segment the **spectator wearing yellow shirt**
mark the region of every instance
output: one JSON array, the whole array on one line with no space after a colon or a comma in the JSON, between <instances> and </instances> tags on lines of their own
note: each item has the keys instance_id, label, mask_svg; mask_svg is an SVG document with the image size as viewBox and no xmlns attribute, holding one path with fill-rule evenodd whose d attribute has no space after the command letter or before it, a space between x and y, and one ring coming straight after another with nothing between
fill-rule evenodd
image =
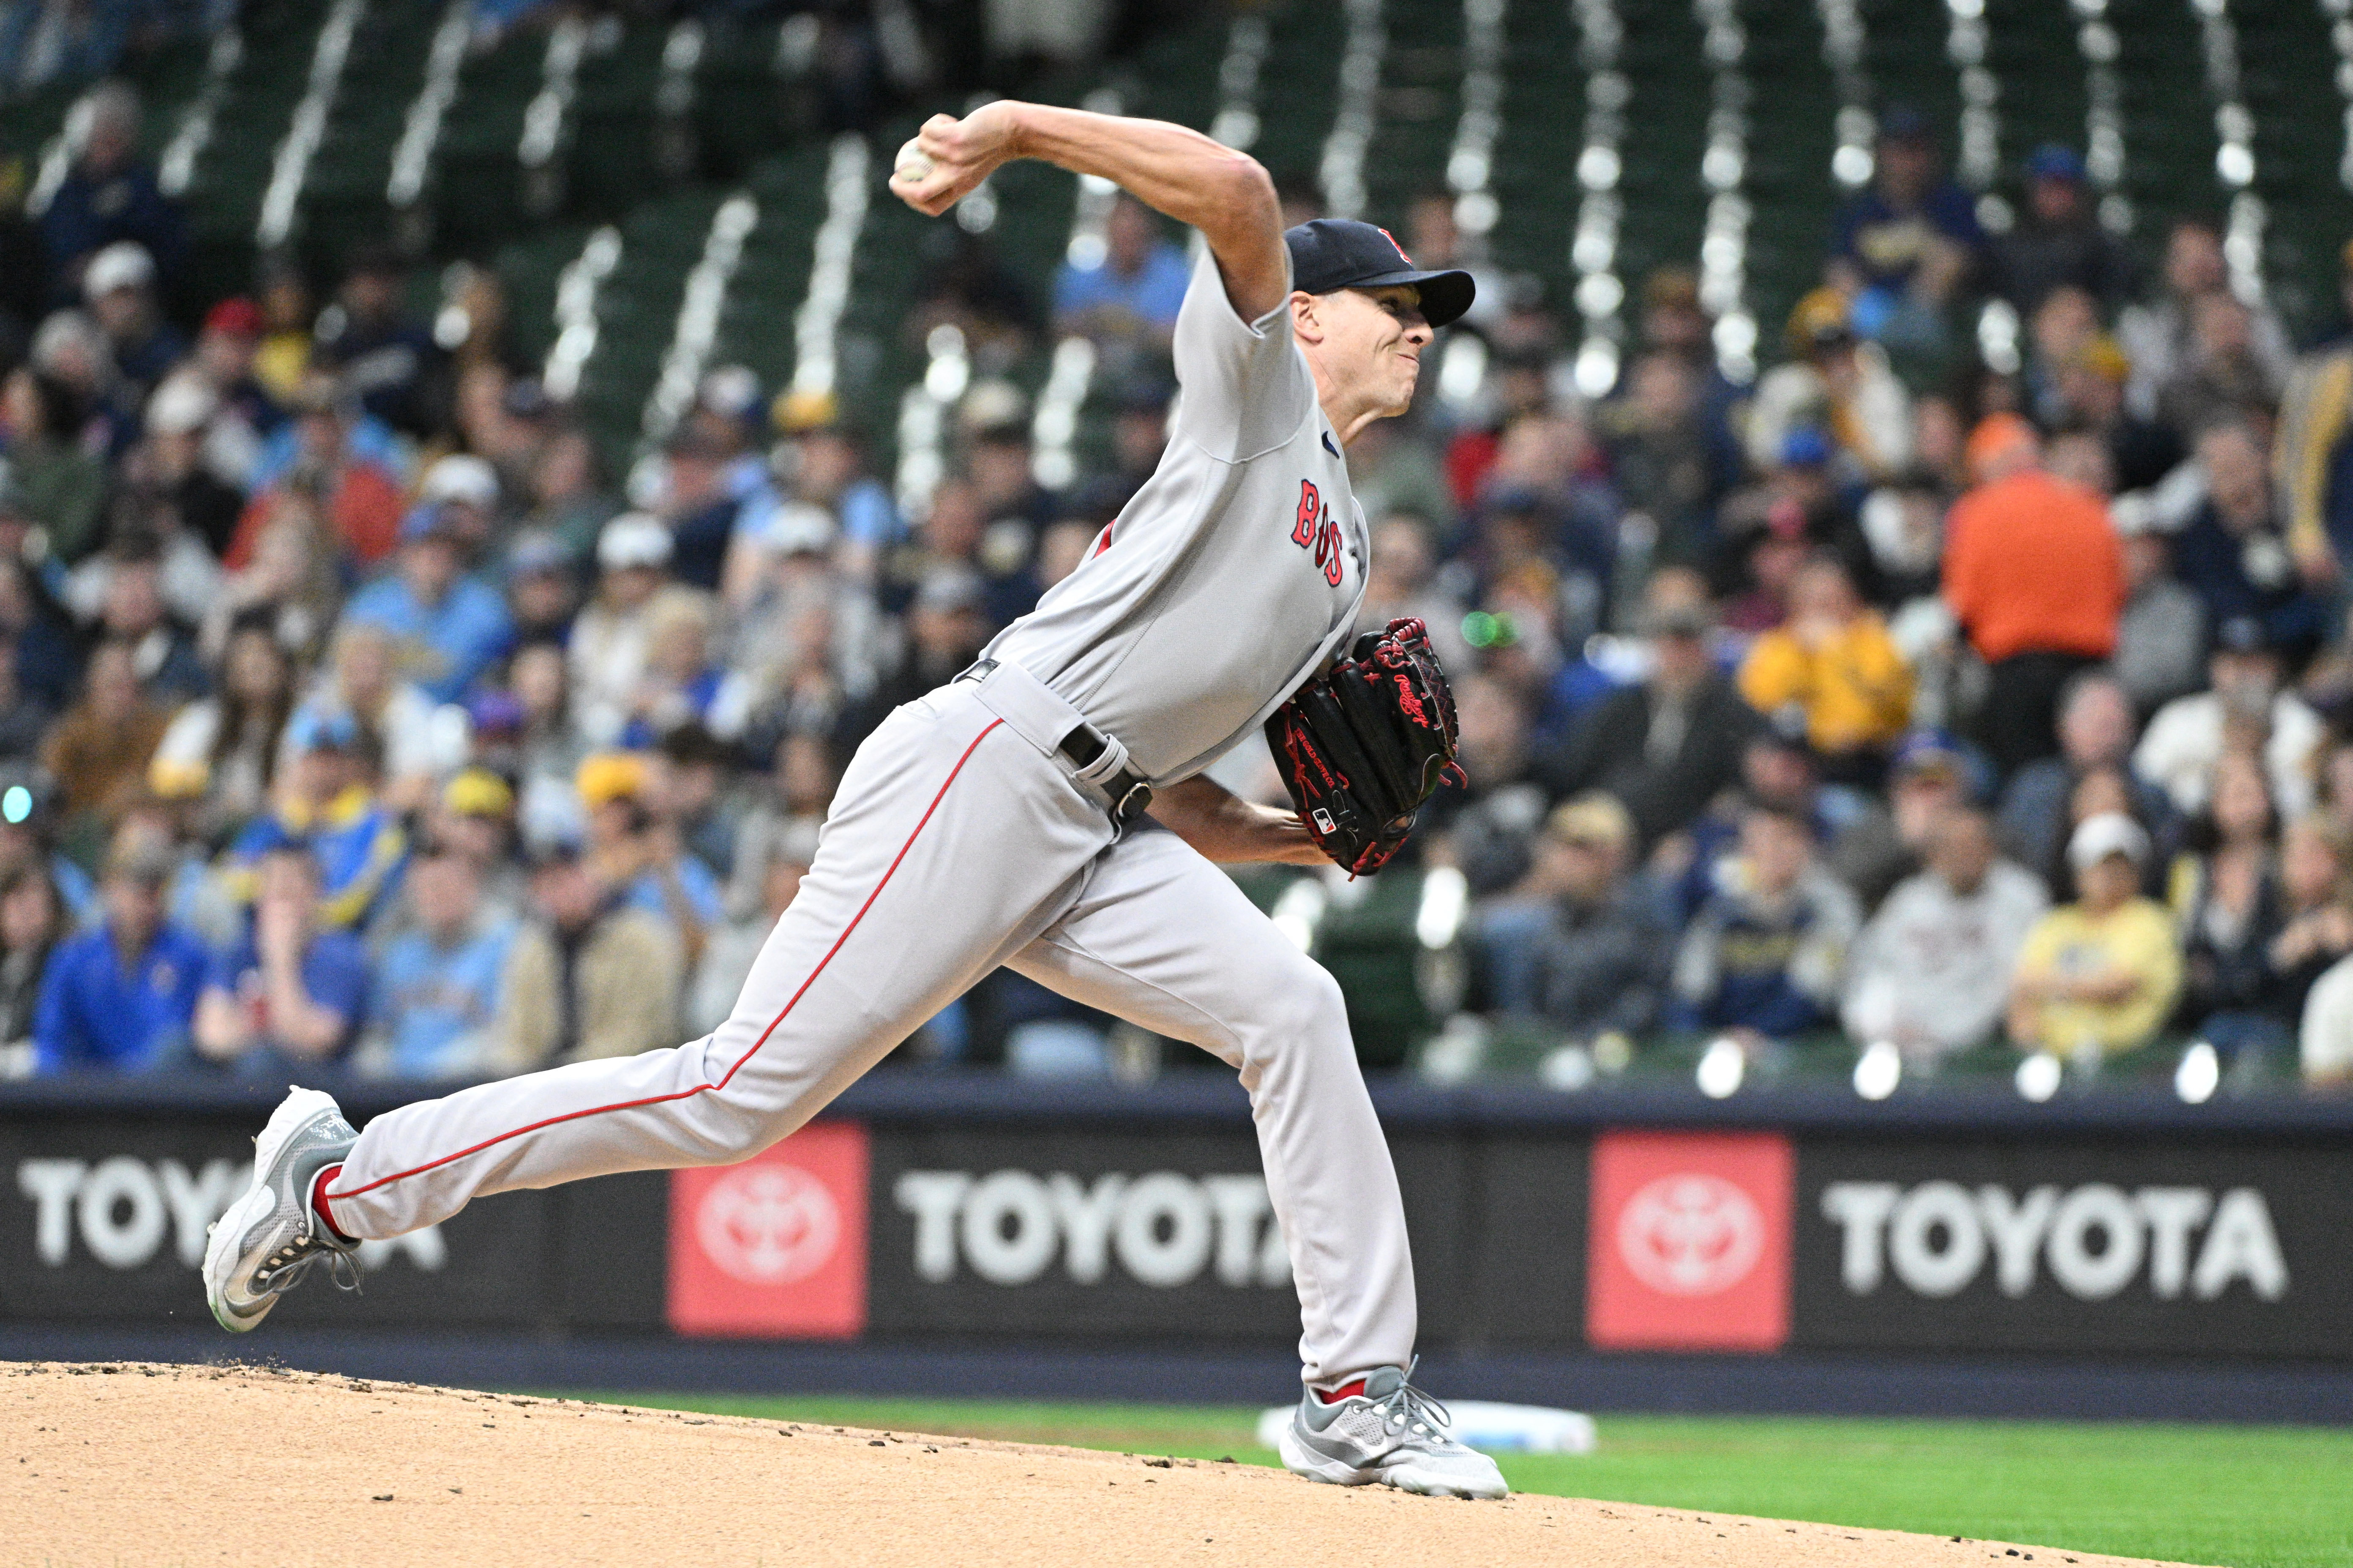
<instances>
[{"instance_id":1,"label":"spectator wearing yellow shirt","mask_svg":"<svg viewBox=\"0 0 2353 1568\"><path fill-rule=\"evenodd\" d=\"M1869 779L1878 773L1880 759L1909 725L1915 676L1877 614L1863 605L1844 565L1832 556L1818 555L1804 564L1792 584L1789 618L1755 642L1738 671L1738 689L1753 708L1793 730L1800 718L1808 740L1833 775Z\"/></svg>"},{"instance_id":2,"label":"spectator wearing yellow shirt","mask_svg":"<svg viewBox=\"0 0 2353 1568\"><path fill-rule=\"evenodd\" d=\"M2106 1056L2130 1051L2149 1042L2168 1016L2182 984L2182 963L2172 920L2160 905L2140 895L2141 874L2151 852L2147 836L2129 816L2110 811L2087 817L2073 832L2067 853L2078 884L2078 900L2045 914L2029 933L2016 969L2009 1014L2010 1036L2022 1048Z\"/></svg>"}]
</instances>

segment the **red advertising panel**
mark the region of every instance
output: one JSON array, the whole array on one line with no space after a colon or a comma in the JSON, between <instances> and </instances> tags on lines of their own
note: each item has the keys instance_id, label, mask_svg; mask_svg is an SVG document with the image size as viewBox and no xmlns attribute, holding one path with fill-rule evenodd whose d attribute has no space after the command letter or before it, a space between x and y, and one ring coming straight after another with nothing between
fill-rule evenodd
<instances>
[{"instance_id":1,"label":"red advertising panel","mask_svg":"<svg viewBox=\"0 0 2353 1568\"><path fill-rule=\"evenodd\" d=\"M1794 1160L1788 1141L1776 1134L1609 1132L1595 1140L1591 1159L1587 1330L1589 1343L1599 1349L1767 1352L1779 1348L1788 1336L1791 1296L1791 1224Z\"/></svg>"},{"instance_id":2,"label":"red advertising panel","mask_svg":"<svg viewBox=\"0 0 2353 1568\"><path fill-rule=\"evenodd\" d=\"M809 1126L749 1161L727 1167L671 1173L668 1321L681 1334L775 1338L853 1338L867 1322L868 1131L861 1124L828 1122Z\"/></svg>"}]
</instances>

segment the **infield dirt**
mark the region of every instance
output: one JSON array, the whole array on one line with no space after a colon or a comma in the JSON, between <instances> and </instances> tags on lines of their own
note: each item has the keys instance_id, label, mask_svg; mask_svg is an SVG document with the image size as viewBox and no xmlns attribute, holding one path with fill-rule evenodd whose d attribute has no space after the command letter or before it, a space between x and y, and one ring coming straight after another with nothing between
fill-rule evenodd
<instances>
[{"instance_id":1,"label":"infield dirt","mask_svg":"<svg viewBox=\"0 0 2353 1568\"><path fill-rule=\"evenodd\" d=\"M794 1565L1084 1564L1089 1568L1226 1563L1300 1565L1574 1563L1588 1568L1704 1564L1737 1568L1970 1568L1970 1564L2110 1565L2137 1561L2058 1550L1526 1495L1486 1504L1317 1486L1261 1467L645 1410L243 1367L0 1363L0 1568L110 1568L257 1562L365 1568L459 1564Z\"/></svg>"}]
</instances>

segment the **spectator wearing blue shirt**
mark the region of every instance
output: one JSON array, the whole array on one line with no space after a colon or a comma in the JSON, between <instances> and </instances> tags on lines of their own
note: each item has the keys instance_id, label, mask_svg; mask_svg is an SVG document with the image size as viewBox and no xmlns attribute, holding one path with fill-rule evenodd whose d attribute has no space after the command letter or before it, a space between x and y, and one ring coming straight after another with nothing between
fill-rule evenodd
<instances>
[{"instance_id":1,"label":"spectator wearing blue shirt","mask_svg":"<svg viewBox=\"0 0 2353 1568\"><path fill-rule=\"evenodd\" d=\"M375 967L366 1060L369 1070L393 1078L444 1080L492 1077L510 1065L499 1018L504 994L502 977L518 928L517 920L484 910L478 872L466 856L445 847L418 859L410 871L407 894L418 925L388 943Z\"/></svg>"},{"instance_id":2,"label":"spectator wearing blue shirt","mask_svg":"<svg viewBox=\"0 0 2353 1568\"><path fill-rule=\"evenodd\" d=\"M164 920L164 889L172 871L170 858L140 843L113 858L102 886L103 923L62 943L51 954L39 998L34 1033L37 1070L46 1074L91 1070L135 1073L182 1060L210 957L199 939Z\"/></svg>"},{"instance_id":3,"label":"spectator wearing blue shirt","mask_svg":"<svg viewBox=\"0 0 2353 1568\"><path fill-rule=\"evenodd\" d=\"M845 574L867 583L877 576L883 556L907 540L910 531L886 488L865 470L863 444L856 431L839 422L838 404L832 395L787 390L776 400L771 417L791 450L789 491L776 493L773 505L760 502L747 508L737 531L755 540L766 540L797 501L823 510L838 522L843 545L837 559Z\"/></svg>"},{"instance_id":4,"label":"spectator wearing blue shirt","mask_svg":"<svg viewBox=\"0 0 2353 1568\"><path fill-rule=\"evenodd\" d=\"M1064 261L1054 284L1054 315L1057 332L1078 332L1100 342L1165 348L1170 341L1191 273L1182 250L1165 237L1153 213L1124 194L1117 199L1106 224L1103 254L1092 266L1082 265L1085 257Z\"/></svg>"},{"instance_id":5,"label":"spectator wearing blue shirt","mask_svg":"<svg viewBox=\"0 0 2353 1568\"><path fill-rule=\"evenodd\" d=\"M505 654L512 637L512 625L504 598L493 588L461 573L463 546L450 503L421 504L403 521L401 547L393 570L356 594L345 610L346 624L381 626L400 641L403 670L436 702L455 702Z\"/></svg>"},{"instance_id":6,"label":"spectator wearing blue shirt","mask_svg":"<svg viewBox=\"0 0 2353 1568\"><path fill-rule=\"evenodd\" d=\"M1873 163L1871 187L1842 207L1836 220L1828 270L1831 283L1853 300L1852 317L1856 332L1894 348L1933 352L1944 342L1943 310L1978 263L1987 239L1968 195L1942 173L1926 120L1915 110L1896 106L1882 116Z\"/></svg>"},{"instance_id":7,"label":"spectator wearing blue shirt","mask_svg":"<svg viewBox=\"0 0 2353 1568\"><path fill-rule=\"evenodd\" d=\"M318 864L306 847L291 843L276 846L261 858L259 889L248 933L216 960L204 985L195 1018L195 1041L198 1056L247 1076L272 1076L339 1058L348 1048L366 1009L368 958L357 937L322 926Z\"/></svg>"}]
</instances>

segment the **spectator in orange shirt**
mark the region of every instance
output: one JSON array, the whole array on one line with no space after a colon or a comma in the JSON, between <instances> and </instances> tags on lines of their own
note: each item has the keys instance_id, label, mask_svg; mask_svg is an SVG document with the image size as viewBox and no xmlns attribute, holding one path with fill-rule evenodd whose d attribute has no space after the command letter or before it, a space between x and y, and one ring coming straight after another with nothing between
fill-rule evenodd
<instances>
[{"instance_id":1,"label":"spectator in orange shirt","mask_svg":"<svg viewBox=\"0 0 2353 1568\"><path fill-rule=\"evenodd\" d=\"M2112 655L2126 592L2121 547L2103 502L2092 493L2054 478L2042 468L2040 438L2031 426L2014 415L2000 414L1984 420L1968 438L1968 460L1978 486L1956 502L1948 518L1943 572L1944 596L1992 675L1982 723L1988 750L2005 774L2053 752L2056 697L2069 676Z\"/></svg>"},{"instance_id":2,"label":"spectator in orange shirt","mask_svg":"<svg viewBox=\"0 0 2353 1568\"><path fill-rule=\"evenodd\" d=\"M1751 706L1770 718L1786 713L1799 724L1833 777L1875 784L1888 749L1909 722L1914 688L1913 673L1880 616L1862 603L1844 565L1826 553L1807 562L1793 582L1788 619L1754 643L1739 670L1737 685Z\"/></svg>"},{"instance_id":3,"label":"spectator in orange shirt","mask_svg":"<svg viewBox=\"0 0 2353 1568\"><path fill-rule=\"evenodd\" d=\"M349 438L353 407L325 376L314 376L305 383L297 412L299 453L288 472L254 496L240 518L223 561L234 572L247 565L261 533L275 516L281 493L293 490L311 500L323 510L348 562L364 569L385 559L396 544L404 507L400 487L393 474L351 451Z\"/></svg>"}]
</instances>

